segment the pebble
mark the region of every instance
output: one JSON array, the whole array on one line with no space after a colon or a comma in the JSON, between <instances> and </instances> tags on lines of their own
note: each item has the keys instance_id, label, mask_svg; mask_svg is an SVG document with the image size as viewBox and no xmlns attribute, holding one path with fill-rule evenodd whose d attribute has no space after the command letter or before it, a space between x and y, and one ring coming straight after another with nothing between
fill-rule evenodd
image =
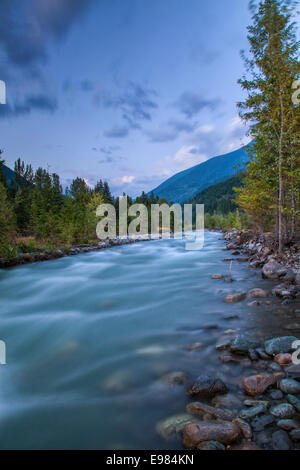
<instances>
[{"instance_id":1,"label":"pebble","mask_svg":"<svg viewBox=\"0 0 300 470\"><path fill-rule=\"evenodd\" d=\"M286 431L280 430L275 432L272 435L272 445L274 450L290 450L291 446L291 442L289 437Z\"/></svg>"},{"instance_id":2,"label":"pebble","mask_svg":"<svg viewBox=\"0 0 300 470\"><path fill-rule=\"evenodd\" d=\"M205 375L203 375L198 377L196 381L188 388L186 392L188 396L193 396L204 397L209 398L214 396L217 394L225 394L228 390L228 388L224 382L220 379Z\"/></svg>"},{"instance_id":3,"label":"pebble","mask_svg":"<svg viewBox=\"0 0 300 470\"><path fill-rule=\"evenodd\" d=\"M215 441L203 441L205 442L201 442L197 447L197 450L212 451L223 451L226 449L224 445L219 442Z\"/></svg>"},{"instance_id":4,"label":"pebble","mask_svg":"<svg viewBox=\"0 0 300 470\"><path fill-rule=\"evenodd\" d=\"M299 422L296 421L291 419L282 419L277 422L277 426L282 429L286 431L291 431L291 430L299 428Z\"/></svg>"},{"instance_id":5,"label":"pebble","mask_svg":"<svg viewBox=\"0 0 300 470\"><path fill-rule=\"evenodd\" d=\"M262 431L264 430L264 428L274 423L275 420L273 416L269 415L264 415L260 417L257 417L250 423L252 428L255 432Z\"/></svg>"},{"instance_id":6,"label":"pebble","mask_svg":"<svg viewBox=\"0 0 300 470\"><path fill-rule=\"evenodd\" d=\"M289 394L299 394L300 392L300 383L293 379L282 379L280 382L279 386L281 391L284 393Z\"/></svg>"},{"instance_id":7,"label":"pebble","mask_svg":"<svg viewBox=\"0 0 300 470\"><path fill-rule=\"evenodd\" d=\"M289 403L294 406L298 413L300 413L300 399L294 396L295 395L288 394L286 398Z\"/></svg>"},{"instance_id":8,"label":"pebble","mask_svg":"<svg viewBox=\"0 0 300 470\"><path fill-rule=\"evenodd\" d=\"M295 414L295 409L291 404L287 403L282 403L271 408L270 411L271 415L275 416L274 417L282 419L289 418L293 417Z\"/></svg>"},{"instance_id":9,"label":"pebble","mask_svg":"<svg viewBox=\"0 0 300 470\"><path fill-rule=\"evenodd\" d=\"M264 405L260 405L258 406L252 407L248 409L241 410L240 415L239 413L240 418L248 420L248 419L252 419L257 416L263 414L267 412L267 407Z\"/></svg>"},{"instance_id":10,"label":"pebble","mask_svg":"<svg viewBox=\"0 0 300 470\"><path fill-rule=\"evenodd\" d=\"M299 441L300 439L300 428L293 430L290 432L290 437L291 435L292 440L297 441Z\"/></svg>"},{"instance_id":11,"label":"pebble","mask_svg":"<svg viewBox=\"0 0 300 470\"><path fill-rule=\"evenodd\" d=\"M292 349L292 345L294 341L297 341L297 338L293 336L285 336L287 337L283 337L273 338L264 342L265 350L270 356L275 356L282 353L289 353Z\"/></svg>"}]
</instances>

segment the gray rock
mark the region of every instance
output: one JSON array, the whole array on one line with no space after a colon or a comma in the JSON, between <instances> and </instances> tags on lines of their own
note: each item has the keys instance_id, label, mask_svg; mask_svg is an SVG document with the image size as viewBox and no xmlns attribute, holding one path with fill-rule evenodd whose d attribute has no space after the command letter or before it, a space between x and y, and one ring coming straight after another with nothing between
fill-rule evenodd
<instances>
[{"instance_id":1,"label":"gray rock","mask_svg":"<svg viewBox=\"0 0 300 470\"><path fill-rule=\"evenodd\" d=\"M266 352L265 352L263 348L256 348L256 351L261 359L264 360L269 360L270 358Z\"/></svg>"},{"instance_id":2,"label":"gray rock","mask_svg":"<svg viewBox=\"0 0 300 470\"><path fill-rule=\"evenodd\" d=\"M157 423L156 428L157 433L164 439L168 441L174 439L174 437L179 436L185 425L197 422L196 418L188 414L181 414L179 415L171 416Z\"/></svg>"},{"instance_id":3,"label":"gray rock","mask_svg":"<svg viewBox=\"0 0 300 470\"><path fill-rule=\"evenodd\" d=\"M273 416L269 415L262 415L264 416L257 417L253 420L250 422L251 426L255 432L263 431L265 427L266 427L274 423L275 420Z\"/></svg>"},{"instance_id":4,"label":"gray rock","mask_svg":"<svg viewBox=\"0 0 300 470\"><path fill-rule=\"evenodd\" d=\"M237 336L232 342L230 347L230 351L235 353L242 354L247 354L249 350L258 348L259 342L253 339L248 338L244 336Z\"/></svg>"},{"instance_id":5,"label":"gray rock","mask_svg":"<svg viewBox=\"0 0 300 470\"><path fill-rule=\"evenodd\" d=\"M228 388L224 382L220 379L211 377L211 376L202 375L198 377L196 381L187 389L187 396L196 396L200 397L209 398L214 396L218 394L224 394L228 392Z\"/></svg>"},{"instance_id":6,"label":"gray rock","mask_svg":"<svg viewBox=\"0 0 300 470\"><path fill-rule=\"evenodd\" d=\"M267 409L270 405L270 402L266 400L250 400L248 399L244 401L244 406L251 407L256 407L262 405L264 405Z\"/></svg>"},{"instance_id":7,"label":"gray rock","mask_svg":"<svg viewBox=\"0 0 300 470\"><path fill-rule=\"evenodd\" d=\"M279 390L270 390L269 393L270 398L273 400L281 400L283 397L283 393Z\"/></svg>"},{"instance_id":8,"label":"gray rock","mask_svg":"<svg viewBox=\"0 0 300 470\"><path fill-rule=\"evenodd\" d=\"M229 339L222 341L218 342L216 346L216 350L221 351L221 350L225 350L231 346L231 340L227 340Z\"/></svg>"},{"instance_id":9,"label":"gray rock","mask_svg":"<svg viewBox=\"0 0 300 470\"><path fill-rule=\"evenodd\" d=\"M274 450L290 450L291 446L291 442L289 437L286 431L280 430L275 432L272 435L272 445Z\"/></svg>"},{"instance_id":10,"label":"gray rock","mask_svg":"<svg viewBox=\"0 0 300 470\"><path fill-rule=\"evenodd\" d=\"M281 419L290 418L294 416L295 414L295 409L291 404L287 403L283 403L273 407L270 409L270 413L275 417Z\"/></svg>"},{"instance_id":11,"label":"gray rock","mask_svg":"<svg viewBox=\"0 0 300 470\"><path fill-rule=\"evenodd\" d=\"M215 441L203 441L205 442L201 442L197 447L197 450L212 451L222 451L226 449L224 445L219 442Z\"/></svg>"},{"instance_id":12,"label":"gray rock","mask_svg":"<svg viewBox=\"0 0 300 470\"><path fill-rule=\"evenodd\" d=\"M274 362L273 362L269 364L269 368L273 371L276 372L278 372L282 371L282 367L278 364Z\"/></svg>"},{"instance_id":13,"label":"gray rock","mask_svg":"<svg viewBox=\"0 0 300 470\"><path fill-rule=\"evenodd\" d=\"M282 419L277 422L277 426L282 429L286 431L291 431L291 430L299 428L299 422L296 421L292 419Z\"/></svg>"},{"instance_id":14,"label":"gray rock","mask_svg":"<svg viewBox=\"0 0 300 470\"><path fill-rule=\"evenodd\" d=\"M210 406L204 403L198 402L193 402L189 404L188 404L186 408L188 413L199 416L209 415L216 419L227 420L232 420L234 417L233 412L223 409Z\"/></svg>"},{"instance_id":15,"label":"gray rock","mask_svg":"<svg viewBox=\"0 0 300 470\"><path fill-rule=\"evenodd\" d=\"M289 394L288 394L286 398L289 403L296 409L299 414L300 412L300 399L299 399L293 395Z\"/></svg>"},{"instance_id":16,"label":"gray rock","mask_svg":"<svg viewBox=\"0 0 300 470\"><path fill-rule=\"evenodd\" d=\"M293 379L282 379L280 382L279 386L281 391L286 394L292 394L292 395L300 393L300 383Z\"/></svg>"},{"instance_id":17,"label":"gray rock","mask_svg":"<svg viewBox=\"0 0 300 470\"><path fill-rule=\"evenodd\" d=\"M265 351L266 351L268 355L273 356L282 353L288 353L292 351L292 345L296 340L297 342L297 338L293 336L287 336L283 337L273 338L272 339L265 341L264 345L265 347Z\"/></svg>"},{"instance_id":18,"label":"gray rock","mask_svg":"<svg viewBox=\"0 0 300 470\"><path fill-rule=\"evenodd\" d=\"M259 415L263 414L267 412L267 407L264 405L258 405L260 406L250 407L252 408L242 410L239 415L240 417L241 418L246 420L251 419Z\"/></svg>"},{"instance_id":19,"label":"gray rock","mask_svg":"<svg viewBox=\"0 0 300 470\"><path fill-rule=\"evenodd\" d=\"M300 428L296 429L295 429L290 432L290 435L293 441L299 441L300 439Z\"/></svg>"},{"instance_id":20,"label":"gray rock","mask_svg":"<svg viewBox=\"0 0 300 470\"><path fill-rule=\"evenodd\" d=\"M263 266L262 271L262 276L263 278L275 280L280 278L284 276L287 272L287 268L281 265L273 259L271 259Z\"/></svg>"}]
</instances>

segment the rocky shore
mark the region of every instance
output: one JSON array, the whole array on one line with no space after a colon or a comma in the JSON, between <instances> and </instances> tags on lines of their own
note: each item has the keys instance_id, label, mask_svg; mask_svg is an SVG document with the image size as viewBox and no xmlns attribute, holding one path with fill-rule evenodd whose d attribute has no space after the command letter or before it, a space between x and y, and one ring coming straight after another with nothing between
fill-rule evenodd
<instances>
[{"instance_id":1,"label":"rocky shore","mask_svg":"<svg viewBox=\"0 0 300 470\"><path fill-rule=\"evenodd\" d=\"M157 431L163 439L168 440L176 436L181 439L184 447L188 449L199 450L300 450L300 364L300 342L296 336L283 336L271 338L261 341L255 336L229 329L226 334L215 346L220 353L219 364L210 370L212 374L203 374L191 381L187 379L185 373L178 371L168 375L169 379L174 377L173 386L185 385L185 395L188 402L184 413L160 421L157 426ZM257 237L250 232L240 231L234 231L223 234L227 245L226 250L231 250L233 258L225 258L225 261L247 262L249 267L260 269L262 279L269 279L275 283L271 293L259 287L246 292L237 290L227 294L224 300L228 304L249 300L248 306L258 306L262 302L278 305L278 297L283 306L290 305L297 307L300 296L299 244L292 246L282 256L278 256L274 245L268 235ZM212 279L233 282L231 275L213 274ZM186 350L201 352L201 344L195 343ZM293 310L300 318L300 310Z\"/></svg>"},{"instance_id":2,"label":"rocky shore","mask_svg":"<svg viewBox=\"0 0 300 470\"><path fill-rule=\"evenodd\" d=\"M103 241L95 244L71 246L70 248L65 248L49 250L50 249L40 250L39 252L21 253L16 257L9 259L0 258L0 269L8 268L31 263L46 261L62 258L68 256L72 256L87 253L93 251L105 250L112 247L131 244L144 241L149 241L151 237L147 236L142 236L135 238L119 238Z\"/></svg>"}]
</instances>

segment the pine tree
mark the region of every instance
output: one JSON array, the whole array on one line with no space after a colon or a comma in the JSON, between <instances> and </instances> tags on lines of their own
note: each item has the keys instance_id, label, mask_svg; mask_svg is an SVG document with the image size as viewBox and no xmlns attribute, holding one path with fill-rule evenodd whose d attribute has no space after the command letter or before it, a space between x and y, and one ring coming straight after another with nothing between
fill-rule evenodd
<instances>
[{"instance_id":1,"label":"pine tree","mask_svg":"<svg viewBox=\"0 0 300 470\"><path fill-rule=\"evenodd\" d=\"M239 81L243 89L248 92L248 97L243 103L239 103L240 115L243 120L250 124L250 134L254 139L250 154L250 162L244 188L239 189L238 201L242 208L249 212L254 218L256 223L264 228L264 219L273 218L278 240L279 252L282 252L283 247L288 238L288 221L291 214L296 217L297 193L291 189L291 185L295 186L295 180L293 176L299 167L299 158L296 149L296 139L292 138L291 124L295 122L294 111L291 101L293 82L300 72L300 64L298 59L299 43L296 38L296 29L292 19L295 2L287 0L264 0L259 2L258 6L252 1L250 5L253 16L253 25L248 27L251 59L244 58L247 70L251 75L251 80L244 77Z\"/></svg>"}]
</instances>

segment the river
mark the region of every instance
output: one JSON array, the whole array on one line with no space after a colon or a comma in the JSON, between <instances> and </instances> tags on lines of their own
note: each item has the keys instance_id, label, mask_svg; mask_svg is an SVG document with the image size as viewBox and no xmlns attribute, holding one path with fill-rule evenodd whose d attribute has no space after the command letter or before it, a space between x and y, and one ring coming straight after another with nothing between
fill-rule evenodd
<instances>
[{"instance_id":1,"label":"river","mask_svg":"<svg viewBox=\"0 0 300 470\"><path fill-rule=\"evenodd\" d=\"M180 441L175 439L167 443L156 432L156 423L164 418L185 412L186 403L185 386L171 386L163 380L164 374L174 371L185 371L192 379L205 372L219 376L225 380L233 393L240 394L239 385L241 376L250 371L247 359L236 365L222 364L218 358L221 353L215 350L216 342L230 334L226 330L243 331L262 339L283 333L283 325L293 320L291 309L277 305L254 308L247 305L249 300L230 305L223 302L227 292L238 289L247 290L253 287L271 288L274 284L260 279L260 271L247 268L247 264L235 262L233 266L234 284L211 279L211 274L228 272L229 265L223 262L225 255L224 244L218 233L205 233L205 247L199 251L185 251L185 240L159 240L126 246L0 271L0 338L7 343L7 365L0 366L1 381L0 394L0 449L182 449ZM203 343L198 351L187 351L185 346L195 342ZM238 314L237 318L226 319L227 314Z\"/></svg>"}]
</instances>

